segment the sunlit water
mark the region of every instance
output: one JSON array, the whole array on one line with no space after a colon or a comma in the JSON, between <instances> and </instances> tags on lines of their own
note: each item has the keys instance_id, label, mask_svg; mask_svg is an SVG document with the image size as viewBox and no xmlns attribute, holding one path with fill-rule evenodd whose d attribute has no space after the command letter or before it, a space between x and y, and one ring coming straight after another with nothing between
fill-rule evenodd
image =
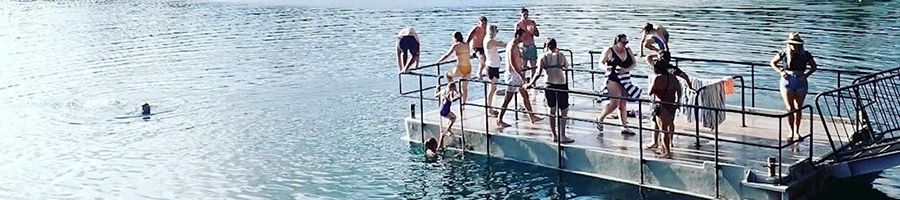
<instances>
[{"instance_id":1,"label":"sunlit water","mask_svg":"<svg viewBox=\"0 0 900 200\"><path fill-rule=\"evenodd\" d=\"M605 199L677 199L686 197L654 191L641 192L637 187L521 164L470 156L450 155L439 163L425 163L418 148L401 139L405 132L401 121L413 100L398 97L393 44L396 31L409 24L417 28L423 41L423 62L432 63L448 46L452 30L468 31L480 14L501 26L501 39L509 39L518 7L527 5L544 35L558 38L561 47L575 50L575 63L588 62L586 51L608 46L616 33L635 35L645 22L661 22L670 29L675 56L765 62L780 48L788 30L803 32L808 48L823 67L871 71L900 65L900 43L899 3L842 1L825 2L761 1L620 2L610 4L569 1L513 2L467 1L295 1L119 1L72 1L0 2L0 199L93 198L137 199L300 198L538 198L583 197ZM883 173L871 184L846 193L874 198L900 197L900 171L893 169ZM747 73L747 68L689 65L686 70L703 78ZM812 83L815 91L830 87L836 80L823 74ZM145 102L151 103L156 114L146 120L140 117L139 105ZM766 107L779 107L773 94L761 94L759 101ZM759 80L774 80L775 76L761 67ZM760 81L761 86L775 86L771 81Z\"/></svg>"}]
</instances>

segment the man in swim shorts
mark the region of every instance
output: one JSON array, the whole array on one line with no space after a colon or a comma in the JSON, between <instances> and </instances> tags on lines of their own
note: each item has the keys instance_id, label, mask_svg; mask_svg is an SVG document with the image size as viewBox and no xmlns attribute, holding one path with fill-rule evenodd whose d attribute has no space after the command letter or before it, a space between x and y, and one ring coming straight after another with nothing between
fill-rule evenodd
<instances>
[{"instance_id":1,"label":"man in swim shorts","mask_svg":"<svg viewBox=\"0 0 900 200\"><path fill-rule=\"evenodd\" d=\"M407 27L398 32L398 41L396 45L397 57L398 66L401 72L407 72L412 66L415 63L417 69L419 62L420 44L418 36L414 29L411 27Z\"/></svg>"},{"instance_id":2,"label":"man in swim shorts","mask_svg":"<svg viewBox=\"0 0 900 200\"><path fill-rule=\"evenodd\" d=\"M488 21L485 16L481 16L478 23L473 27L469 33L466 43L470 44L473 51L472 56L478 59L480 66L479 64L480 70L484 68L486 60L485 55L484 41L487 30L488 25Z\"/></svg>"},{"instance_id":3,"label":"man in swim shorts","mask_svg":"<svg viewBox=\"0 0 900 200\"><path fill-rule=\"evenodd\" d=\"M526 89L521 86L525 84L524 77L524 73L523 69L524 61L521 57L521 52L516 46L520 45L522 36L525 31L520 29L518 29L515 34L513 39L507 45L508 52L507 73L506 83L508 86L497 121L497 125L501 127L508 127L512 125L503 122L503 117L506 112L509 103L517 92L521 95L526 110L529 114L531 123L535 123L543 119L536 116L533 111L528 94Z\"/></svg>"},{"instance_id":4,"label":"man in swim shorts","mask_svg":"<svg viewBox=\"0 0 900 200\"><path fill-rule=\"evenodd\" d=\"M526 65L525 64L526 69L536 68L537 61L538 55L537 49L534 41L534 37L540 37L539 31L535 22L529 18L529 10L524 7L520 9L520 20L516 23L515 30L524 30L524 34L522 36L521 49L522 53L521 55Z\"/></svg>"}]
</instances>

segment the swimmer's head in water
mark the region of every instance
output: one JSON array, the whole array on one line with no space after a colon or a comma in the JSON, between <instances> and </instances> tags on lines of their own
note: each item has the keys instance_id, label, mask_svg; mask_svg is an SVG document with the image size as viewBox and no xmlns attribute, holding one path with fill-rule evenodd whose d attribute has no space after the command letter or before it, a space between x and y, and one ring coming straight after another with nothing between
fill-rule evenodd
<instances>
[{"instance_id":1,"label":"swimmer's head in water","mask_svg":"<svg viewBox=\"0 0 900 200\"><path fill-rule=\"evenodd\" d=\"M437 142L434 138L430 138L425 144L426 149L429 150L433 151L433 152L437 150Z\"/></svg>"},{"instance_id":2,"label":"swimmer's head in water","mask_svg":"<svg viewBox=\"0 0 900 200\"><path fill-rule=\"evenodd\" d=\"M150 104L146 103L142 105L142 114L150 114L151 110Z\"/></svg>"}]
</instances>

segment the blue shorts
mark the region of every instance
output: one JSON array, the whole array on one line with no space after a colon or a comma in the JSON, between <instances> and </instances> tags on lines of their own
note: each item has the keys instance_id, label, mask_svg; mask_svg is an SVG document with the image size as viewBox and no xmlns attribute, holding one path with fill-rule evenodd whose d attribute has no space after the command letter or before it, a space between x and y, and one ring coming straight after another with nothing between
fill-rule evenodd
<instances>
[{"instance_id":1,"label":"blue shorts","mask_svg":"<svg viewBox=\"0 0 900 200\"><path fill-rule=\"evenodd\" d=\"M806 91L808 90L808 85L807 81L802 78L802 73L792 73L794 74L789 74L787 78L782 78L780 82L781 87L789 91L797 91L801 90Z\"/></svg>"},{"instance_id":2,"label":"blue shorts","mask_svg":"<svg viewBox=\"0 0 900 200\"><path fill-rule=\"evenodd\" d=\"M524 51L523 49L522 56L524 60L537 60L538 56L537 53L537 49L535 45L533 44L529 44L531 45L523 45Z\"/></svg>"}]
</instances>

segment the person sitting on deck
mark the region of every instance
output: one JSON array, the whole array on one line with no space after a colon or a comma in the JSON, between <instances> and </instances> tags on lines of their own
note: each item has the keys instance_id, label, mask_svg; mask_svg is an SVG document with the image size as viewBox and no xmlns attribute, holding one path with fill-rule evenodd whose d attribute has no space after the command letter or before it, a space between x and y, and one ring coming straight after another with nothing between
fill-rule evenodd
<instances>
[{"instance_id":1,"label":"person sitting on deck","mask_svg":"<svg viewBox=\"0 0 900 200\"><path fill-rule=\"evenodd\" d=\"M529 114L532 123L536 123L542 119L536 116L533 111L527 91L525 88L521 87L524 83L524 74L523 67L525 62L522 58L521 51L517 46L522 42L521 38L525 31L519 28L515 33L513 39L507 45L507 54L508 58L507 65L506 83L508 86L497 121L497 125L501 127L508 127L512 125L503 122L503 117L506 112L508 105L516 93L520 93L526 110Z\"/></svg>"},{"instance_id":2,"label":"person sitting on deck","mask_svg":"<svg viewBox=\"0 0 900 200\"><path fill-rule=\"evenodd\" d=\"M652 113L655 117L656 130L654 133L654 140L651 148L657 146L657 139L660 133L660 130L665 132L663 135L663 145L659 152L661 157L666 158L671 158L672 136L672 132L674 132L674 120L676 112L676 104L681 97L681 86L674 74L670 72L671 66L669 63L670 57L669 52L663 51L659 56L659 60L653 65L656 76L652 82L649 94L654 97L654 101L658 101L659 103L654 104Z\"/></svg>"},{"instance_id":3,"label":"person sitting on deck","mask_svg":"<svg viewBox=\"0 0 900 200\"><path fill-rule=\"evenodd\" d=\"M451 129L454 124L456 119L456 115L451 111L452 103L455 100L460 96L455 83L452 82L448 84L448 89L441 91L440 86L437 87L435 96L439 97L441 105L440 116L448 119L450 122L446 130L442 131L438 144L439 142L438 148L443 149L444 145L444 136L452 136L452 132Z\"/></svg>"},{"instance_id":4,"label":"person sitting on deck","mask_svg":"<svg viewBox=\"0 0 900 200\"><path fill-rule=\"evenodd\" d=\"M568 65L564 54L560 53L555 39L550 38L544 47L546 51L538 61L538 66L529 83L525 85L525 88L529 88L534 85L534 82L541 77L543 71L547 71L547 77L545 94L545 98L549 108L551 136L553 142L570 143L575 141L565 135L566 120L564 118L567 116L569 104L569 98L566 72ZM559 108L559 118L555 117Z\"/></svg>"},{"instance_id":5,"label":"person sitting on deck","mask_svg":"<svg viewBox=\"0 0 900 200\"><path fill-rule=\"evenodd\" d=\"M420 41L418 35L412 27L407 27L398 32L398 41L396 45L397 57L398 66L401 72L408 72L414 63L415 63L417 69L419 64L420 45Z\"/></svg>"},{"instance_id":6,"label":"person sitting on deck","mask_svg":"<svg viewBox=\"0 0 900 200\"><path fill-rule=\"evenodd\" d=\"M604 128L601 122L613 111L618 109L622 126L623 126L622 134L633 134L635 133L627 128L626 98L630 97L627 93L619 76L621 74L629 73L635 68L636 64L634 56L631 50L626 47L628 40L626 34L620 34L615 37L614 45L604 50L601 56L602 63L607 65L607 85L606 89L612 98L603 111L597 120L597 128L600 132L599 136L602 136Z\"/></svg>"},{"instance_id":7,"label":"person sitting on deck","mask_svg":"<svg viewBox=\"0 0 900 200\"><path fill-rule=\"evenodd\" d=\"M807 78L816 71L817 65L812 55L808 52L804 50L804 43L798 32L791 32L786 42L787 47L774 56L770 63L771 67L778 72L781 78L781 92L785 105L787 111L789 112L802 107L808 91L808 85ZM803 112L797 112L787 116L792 133L787 142L791 142L795 139L800 137L799 130L801 126Z\"/></svg>"}]
</instances>

